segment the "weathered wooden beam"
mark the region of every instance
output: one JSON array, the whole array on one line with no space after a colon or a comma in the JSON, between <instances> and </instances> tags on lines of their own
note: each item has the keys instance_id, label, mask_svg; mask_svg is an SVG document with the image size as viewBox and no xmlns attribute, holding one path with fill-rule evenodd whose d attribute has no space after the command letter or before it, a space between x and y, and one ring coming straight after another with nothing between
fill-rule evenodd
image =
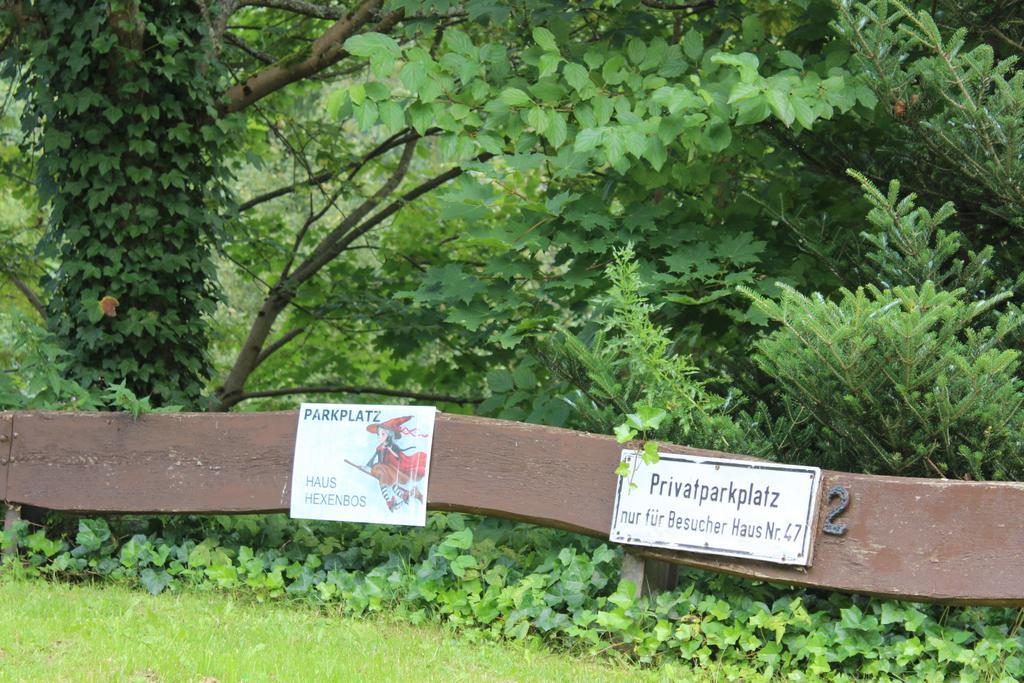
<instances>
[{"instance_id":1,"label":"weathered wooden beam","mask_svg":"<svg viewBox=\"0 0 1024 683\"><path fill-rule=\"evenodd\" d=\"M13 413L8 412L0 413L0 500L6 500L8 465L12 453L13 445L13 423L14 417Z\"/></svg>"},{"instance_id":2,"label":"weathered wooden beam","mask_svg":"<svg viewBox=\"0 0 1024 683\"><path fill-rule=\"evenodd\" d=\"M14 414L18 436L12 443L5 498L10 502L78 512L224 513L288 510L297 413L201 414L145 415L135 423L128 415L105 413L23 413ZM850 506L841 519L849 527L842 537L823 534L822 525L829 506L824 502L818 514L813 566L806 568L648 548L632 549L645 557L770 581L901 598L942 602L1024 606L1024 515L1024 484L900 478L825 471L822 478L824 490L840 484L850 492ZM428 508L487 514L607 537L610 527L620 446L611 437L485 418L438 414L428 492ZM667 445L663 452L744 457Z\"/></svg>"}]
</instances>

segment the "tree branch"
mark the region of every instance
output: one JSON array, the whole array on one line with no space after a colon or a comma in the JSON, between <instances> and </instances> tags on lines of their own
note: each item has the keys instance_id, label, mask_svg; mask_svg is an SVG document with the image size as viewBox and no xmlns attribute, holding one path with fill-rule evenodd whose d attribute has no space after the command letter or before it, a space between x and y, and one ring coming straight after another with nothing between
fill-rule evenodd
<instances>
[{"instance_id":1,"label":"tree branch","mask_svg":"<svg viewBox=\"0 0 1024 683\"><path fill-rule=\"evenodd\" d=\"M12 272L4 270L4 273L21 293L37 313L41 316L44 321L47 318L46 307L38 296L19 276Z\"/></svg>"},{"instance_id":2,"label":"tree branch","mask_svg":"<svg viewBox=\"0 0 1024 683\"><path fill-rule=\"evenodd\" d=\"M663 2L656 0L642 0L642 4L650 8L671 11L686 11L691 12L711 6L715 4L716 0L700 0L690 3L677 3Z\"/></svg>"},{"instance_id":3,"label":"tree branch","mask_svg":"<svg viewBox=\"0 0 1024 683\"><path fill-rule=\"evenodd\" d=\"M432 402L442 402L460 404L473 404L481 402L483 398L471 397L461 397L432 393L425 393L376 387L336 385L324 385L322 386L304 386L246 392L239 395L238 402L255 398L262 398L301 394L329 393L334 394L351 394L355 395L370 394L393 397L408 398L416 400Z\"/></svg>"},{"instance_id":4,"label":"tree branch","mask_svg":"<svg viewBox=\"0 0 1024 683\"><path fill-rule=\"evenodd\" d=\"M406 128L391 136L358 160L350 164L346 180L351 181L354 177L368 162L401 145L422 137ZM325 171L301 181L266 192L240 204L238 208L238 212L243 212L258 205L293 192L301 187L309 185L319 185L331 179L337 174L333 171ZM426 130L423 137L429 136L439 132L439 127Z\"/></svg>"},{"instance_id":5,"label":"tree branch","mask_svg":"<svg viewBox=\"0 0 1024 683\"><path fill-rule=\"evenodd\" d=\"M273 56L256 49L252 47L242 39L233 33L224 31L223 36L224 41L238 48L252 57L266 64L271 64L276 61Z\"/></svg>"},{"instance_id":6,"label":"tree branch","mask_svg":"<svg viewBox=\"0 0 1024 683\"><path fill-rule=\"evenodd\" d=\"M245 0L240 3L240 7L258 7L282 10L301 15L322 19L339 19L345 16L347 8L343 6L325 6L299 0Z\"/></svg>"},{"instance_id":7,"label":"tree branch","mask_svg":"<svg viewBox=\"0 0 1024 683\"><path fill-rule=\"evenodd\" d=\"M270 289L251 326L246 339L223 385L217 392L219 402L214 410L228 410L240 400L245 383L255 368L256 361L262 352L276 319L294 298L300 285L312 277L344 249L335 244L362 221L368 213L396 189L408 170L416 144L416 138L406 143L397 168L373 196L365 200L327 235L291 275L282 278Z\"/></svg>"},{"instance_id":8,"label":"tree branch","mask_svg":"<svg viewBox=\"0 0 1024 683\"><path fill-rule=\"evenodd\" d=\"M319 185L329 180L335 175L335 171L325 171L314 176L311 176L304 180L266 192L250 199L240 204L238 208L238 212L243 212L252 208L258 205L272 200L294 191L301 187L311 185Z\"/></svg>"},{"instance_id":9,"label":"tree branch","mask_svg":"<svg viewBox=\"0 0 1024 683\"><path fill-rule=\"evenodd\" d=\"M223 106L224 113L237 112L291 83L313 75L333 65L348 55L342 46L346 40L372 21L382 6L384 0L365 0L352 14L335 22L305 51L298 56L294 55L281 60L229 89L226 95L227 103ZM370 28L372 32L387 32L404 16L400 10L386 15Z\"/></svg>"},{"instance_id":10,"label":"tree branch","mask_svg":"<svg viewBox=\"0 0 1024 683\"><path fill-rule=\"evenodd\" d=\"M334 228L320 243L309 257L304 260L287 279L289 289L293 289L310 278L340 253L349 242L347 235L352 232L358 232L359 224L378 204L389 196L398 187L408 170L418 138L406 142L401 160L393 173L377 192L366 200Z\"/></svg>"},{"instance_id":11,"label":"tree branch","mask_svg":"<svg viewBox=\"0 0 1024 683\"><path fill-rule=\"evenodd\" d=\"M283 347L300 334L306 331L306 327L299 327L293 329L286 333L264 348L257 357L253 368L257 367L271 355Z\"/></svg>"},{"instance_id":12,"label":"tree branch","mask_svg":"<svg viewBox=\"0 0 1024 683\"><path fill-rule=\"evenodd\" d=\"M410 190L376 214L365 221L338 243L338 249L339 253L361 236L368 232L384 220L395 213L406 204L462 174L465 169L456 166ZM494 155L489 152L478 156L475 161L482 162L491 159Z\"/></svg>"}]
</instances>

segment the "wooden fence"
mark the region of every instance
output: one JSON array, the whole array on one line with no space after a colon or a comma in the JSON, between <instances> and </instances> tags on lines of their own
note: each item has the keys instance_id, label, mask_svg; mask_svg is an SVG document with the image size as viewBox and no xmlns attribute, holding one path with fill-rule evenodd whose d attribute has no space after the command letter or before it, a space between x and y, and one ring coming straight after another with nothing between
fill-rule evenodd
<instances>
[{"instance_id":1,"label":"wooden fence","mask_svg":"<svg viewBox=\"0 0 1024 683\"><path fill-rule=\"evenodd\" d=\"M151 414L134 421L126 414L92 413L0 412L0 493L4 502L81 513L231 513L288 511L297 416L294 412L235 414ZM818 511L813 565L807 568L649 548L632 549L643 557L782 583L927 601L1015 606L1024 605L1024 484L901 478L824 471L823 492L840 485L849 492L849 506L838 520L848 525L841 537L823 533L829 504L824 495ZM607 537L611 524L616 479L614 473L622 447L610 437L515 422L439 413L436 420L428 493L428 509L480 513ZM737 458L741 456L666 445L661 451Z\"/></svg>"}]
</instances>

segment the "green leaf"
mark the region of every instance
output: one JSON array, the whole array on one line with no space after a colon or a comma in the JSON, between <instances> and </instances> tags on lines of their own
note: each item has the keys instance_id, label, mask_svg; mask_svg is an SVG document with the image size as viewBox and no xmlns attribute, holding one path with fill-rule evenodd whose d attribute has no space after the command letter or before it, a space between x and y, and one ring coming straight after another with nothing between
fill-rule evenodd
<instances>
[{"instance_id":1,"label":"green leaf","mask_svg":"<svg viewBox=\"0 0 1024 683\"><path fill-rule=\"evenodd\" d=\"M557 70L558 66L562 60L561 56L555 53L545 53L540 58L538 63L540 79L554 74Z\"/></svg>"},{"instance_id":2,"label":"green leaf","mask_svg":"<svg viewBox=\"0 0 1024 683\"><path fill-rule=\"evenodd\" d=\"M417 102L413 104L408 108L409 118L414 129L421 135L425 133L427 129L429 129L433 123L433 106L430 104Z\"/></svg>"},{"instance_id":3,"label":"green leaf","mask_svg":"<svg viewBox=\"0 0 1024 683\"><path fill-rule=\"evenodd\" d=\"M616 128L612 128L607 130L603 138L603 147L608 163L614 166L619 162L624 159L626 151L625 139L620 129Z\"/></svg>"},{"instance_id":4,"label":"green leaf","mask_svg":"<svg viewBox=\"0 0 1024 683\"><path fill-rule=\"evenodd\" d=\"M647 47L643 40L636 38L631 38L627 45L627 56L630 62L636 65L640 65L643 62L647 52Z\"/></svg>"},{"instance_id":5,"label":"green leaf","mask_svg":"<svg viewBox=\"0 0 1024 683\"><path fill-rule=\"evenodd\" d=\"M527 366L523 365L519 365L513 373L513 379L517 388L525 390L531 390L536 387L537 383L536 374Z\"/></svg>"},{"instance_id":6,"label":"green leaf","mask_svg":"<svg viewBox=\"0 0 1024 683\"><path fill-rule=\"evenodd\" d=\"M796 114L793 106L787 93L776 89L771 89L766 92L766 98L767 102L775 116L783 122L788 128L794 122Z\"/></svg>"},{"instance_id":7,"label":"green leaf","mask_svg":"<svg viewBox=\"0 0 1024 683\"><path fill-rule=\"evenodd\" d=\"M498 99L505 104L512 107L521 107L533 104L533 101L528 94L519 88L510 87L503 90L499 95Z\"/></svg>"},{"instance_id":8,"label":"green leaf","mask_svg":"<svg viewBox=\"0 0 1024 683\"><path fill-rule=\"evenodd\" d=\"M622 82L625 78L625 60L623 56L619 54L613 54L604 64L602 68L602 77L606 84L611 85L616 85Z\"/></svg>"},{"instance_id":9,"label":"green leaf","mask_svg":"<svg viewBox=\"0 0 1024 683\"><path fill-rule=\"evenodd\" d=\"M513 389L513 374L506 369L500 368L489 371L486 376L486 380L491 391L495 393L507 393Z\"/></svg>"},{"instance_id":10,"label":"green leaf","mask_svg":"<svg viewBox=\"0 0 1024 683\"><path fill-rule=\"evenodd\" d=\"M578 92L582 92L587 87L593 85L587 69L582 65L575 63L567 63L563 70L563 75L566 81L572 88Z\"/></svg>"},{"instance_id":11,"label":"green leaf","mask_svg":"<svg viewBox=\"0 0 1024 683\"><path fill-rule=\"evenodd\" d=\"M660 456L657 442L652 441L648 441L644 443L642 451L642 459L644 463L650 465L657 464L660 460Z\"/></svg>"},{"instance_id":12,"label":"green leaf","mask_svg":"<svg viewBox=\"0 0 1024 683\"><path fill-rule=\"evenodd\" d=\"M366 97L365 88L362 83L356 83L349 87L348 91L349 97L354 105L360 105L365 101Z\"/></svg>"},{"instance_id":13,"label":"green leaf","mask_svg":"<svg viewBox=\"0 0 1024 683\"><path fill-rule=\"evenodd\" d=\"M647 139L647 145L643 156L648 160L655 171L660 171L667 159L667 151L665 146L658 136L653 136Z\"/></svg>"},{"instance_id":14,"label":"green leaf","mask_svg":"<svg viewBox=\"0 0 1024 683\"><path fill-rule=\"evenodd\" d=\"M527 122L538 134L542 134L547 130L549 123L548 113L544 109L535 106L527 112Z\"/></svg>"},{"instance_id":15,"label":"green leaf","mask_svg":"<svg viewBox=\"0 0 1024 683\"><path fill-rule=\"evenodd\" d=\"M745 41L753 43L759 43L763 41L765 37L765 30L760 20L756 14L751 13L746 15L743 19L741 23L743 37Z\"/></svg>"},{"instance_id":16,"label":"green leaf","mask_svg":"<svg viewBox=\"0 0 1024 683\"><path fill-rule=\"evenodd\" d=\"M145 589L153 595L159 595L172 581L172 577L167 571L162 569L157 571L152 568L148 567L143 569L139 576L140 581Z\"/></svg>"},{"instance_id":17,"label":"green leaf","mask_svg":"<svg viewBox=\"0 0 1024 683\"><path fill-rule=\"evenodd\" d=\"M580 130L576 137L574 147L576 151L581 153L591 151L597 148L601 143L605 132L605 128L587 128Z\"/></svg>"},{"instance_id":18,"label":"green leaf","mask_svg":"<svg viewBox=\"0 0 1024 683\"><path fill-rule=\"evenodd\" d=\"M542 48L547 51L558 52L559 50L554 34L549 30L543 27L538 26L533 29L532 36L535 42Z\"/></svg>"},{"instance_id":19,"label":"green leaf","mask_svg":"<svg viewBox=\"0 0 1024 683\"><path fill-rule=\"evenodd\" d=\"M76 536L76 543L89 551L94 551L99 550L103 543L111 538L111 532L105 520L101 518L95 519L80 519L78 525L78 532Z\"/></svg>"},{"instance_id":20,"label":"green leaf","mask_svg":"<svg viewBox=\"0 0 1024 683\"><path fill-rule=\"evenodd\" d=\"M728 103L731 104L762 95L763 90L761 85L739 81L735 83L730 92Z\"/></svg>"},{"instance_id":21,"label":"green leaf","mask_svg":"<svg viewBox=\"0 0 1024 683\"><path fill-rule=\"evenodd\" d=\"M699 61L704 52L704 42L703 35L695 29L691 28L684 36L682 45L684 52L689 59L693 61Z\"/></svg>"},{"instance_id":22,"label":"green leaf","mask_svg":"<svg viewBox=\"0 0 1024 683\"><path fill-rule=\"evenodd\" d=\"M750 83L757 82L758 76L759 60L756 55L749 53L731 54L723 53L719 53L714 55L710 60L715 63L734 66L738 69L741 81Z\"/></svg>"},{"instance_id":23,"label":"green leaf","mask_svg":"<svg viewBox=\"0 0 1024 683\"><path fill-rule=\"evenodd\" d=\"M784 50L779 52L777 56L780 62L786 66L796 69L801 70L803 69L803 61L801 57L790 51Z\"/></svg>"},{"instance_id":24,"label":"green leaf","mask_svg":"<svg viewBox=\"0 0 1024 683\"><path fill-rule=\"evenodd\" d=\"M667 108L670 114L676 114L685 109L703 108L705 104L704 100L695 93L688 89L680 87L664 86L655 91L651 97L652 101Z\"/></svg>"},{"instance_id":25,"label":"green leaf","mask_svg":"<svg viewBox=\"0 0 1024 683\"><path fill-rule=\"evenodd\" d=\"M124 111L120 108L115 106L111 106L104 109L103 113L106 119L112 124L116 123L124 116Z\"/></svg>"},{"instance_id":26,"label":"green leaf","mask_svg":"<svg viewBox=\"0 0 1024 683\"><path fill-rule=\"evenodd\" d=\"M403 85L413 93L419 94L427 80L427 73L423 63L416 61L411 61L402 66L399 74L399 78Z\"/></svg>"},{"instance_id":27,"label":"green leaf","mask_svg":"<svg viewBox=\"0 0 1024 683\"><path fill-rule=\"evenodd\" d=\"M372 101L366 100L362 106L354 107L354 112L356 120L363 131L367 130L376 123L378 116L378 106Z\"/></svg>"},{"instance_id":28,"label":"green leaf","mask_svg":"<svg viewBox=\"0 0 1024 683\"><path fill-rule=\"evenodd\" d=\"M567 139L567 125L565 117L562 113L553 110L548 112L548 126L544 134L554 149L560 149Z\"/></svg>"},{"instance_id":29,"label":"green leaf","mask_svg":"<svg viewBox=\"0 0 1024 683\"><path fill-rule=\"evenodd\" d=\"M814 111L804 98L795 95L790 101L792 105L796 121L800 123L804 128L811 129L812 125L816 118Z\"/></svg>"},{"instance_id":30,"label":"green leaf","mask_svg":"<svg viewBox=\"0 0 1024 683\"><path fill-rule=\"evenodd\" d=\"M353 36L346 40L343 46L346 51L353 55L363 57L369 57L382 52L396 59L401 54L401 50L397 42L389 36L374 32L370 32Z\"/></svg>"},{"instance_id":31,"label":"green leaf","mask_svg":"<svg viewBox=\"0 0 1024 683\"><path fill-rule=\"evenodd\" d=\"M474 50L474 46L472 41L466 33L454 28L450 28L445 31L444 40L452 50L464 54L472 54Z\"/></svg>"},{"instance_id":32,"label":"green leaf","mask_svg":"<svg viewBox=\"0 0 1024 683\"><path fill-rule=\"evenodd\" d=\"M405 127L405 114L403 108L397 102L391 101L384 101L379 106L379 114L382 122L389 132L393 133L398 131Z\"/></svg>"},{"instance_id":33,"label":"green leaf","mask_svg":"<svg viewBox=\"0 0 1024 683\"><path fill-rule=\"evenodd\" d=\"M468 570L477 567L477 559L471 555L464 554L458 556L450 562L450 567L454 575L460 578L463 578Z\"/></svg>"},{"instance_id":34,"label":"green leaf","mask_svg":"<svg viewBox=\"0 0 1024 683\"><path fill-rule=\"evenodd\" d=\"M330 92L325 101L325 110L330 119L337 119L341 108L345 103L349 97L347 89L339 88Z\"/></svg>"},{"instance_id":35,"label":"green leaf","mask_svg":"<svg viewBox=\"0 0 1024 683\"><path fill-rule=\"evenodd\" d=\"M623 444L628 442L636 438L638 432L626 423L618 424L614 429L614 434L618 443Z\"/></svg>"}]
</instances>

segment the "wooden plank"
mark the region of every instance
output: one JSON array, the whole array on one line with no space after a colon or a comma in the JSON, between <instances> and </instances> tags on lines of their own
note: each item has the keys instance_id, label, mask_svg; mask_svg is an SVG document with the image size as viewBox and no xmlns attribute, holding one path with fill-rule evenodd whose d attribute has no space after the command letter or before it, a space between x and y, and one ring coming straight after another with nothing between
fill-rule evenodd
<instances>
[{"instance_id":1,"label":"wooden plank","mask_svg":"<svg viewBox=\"0 0 1024 683\"><path fill-rule=\"evenodd\" d=\"M0 412L0 500L5 498L7 487L8 469L13 447L13 428L14 414L10 412Z\"/></svg>"},{"instance_id":2,"label":"wooden plank","mask_svg":"<svg viewBox=\"0 0 1024 683\"><path fill-rule=\"evenodd\" d=\"M145 415L135 423L127 415L104 413L17 413L18 434L9 467L7 497L12 502L79 512L238 512L286 510L297 416L293 413ZM845 536L832 536L822 533L826 504L819 510L813 567L799 568L754 561L635 547L643 556L770 581L895 597L943 602L1024 606L1024 517L1013 512L1024 508L1024 484L917 479L824 472L824 489L840 484L850 491L851 503L841 520L849 526ZM615 469L621 448L611 437L484 418L438 414L427 502L431 509L473 512L538 523L607 538L614 500ZM702 455L738 456L673 446L662 450Z\"/></svg>"},{"instance_id":3,"label":"wooden plank","mask_svg":"<svg viewBox=\"0 0 1024 683\"><path fill-rule=\"evenodd\" d=\"M0 412L0 500L6 500L8 465L12 453L14 432L13 427L14 414L9 412ZM3 529L4 535L12 529L15 523L20 517L20 506L10 505L2 505L4 516ZM2 553L5 558L14 555L16 551L16 546L12 545L4 548Z\"/></svg>"}]
</instances>

